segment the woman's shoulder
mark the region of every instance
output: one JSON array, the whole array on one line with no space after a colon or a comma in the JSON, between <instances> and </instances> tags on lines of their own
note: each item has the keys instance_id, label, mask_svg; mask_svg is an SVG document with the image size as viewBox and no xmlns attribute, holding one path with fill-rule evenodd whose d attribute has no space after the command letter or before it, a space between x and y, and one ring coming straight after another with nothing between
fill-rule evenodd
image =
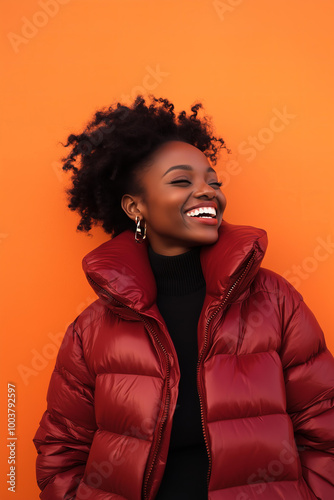
<instances>
[{"instance_id":1,"label":"woman's shoulder","mask_svg":"<svg viewBox=\"0 0 334 500\"><path fill-rule=\"evenodd\" d=\"M282 298L289 299L293 302L298 303L303 300L302 295L293 286L290 282L281 275L274 271L263 267L261 267L257 273L251 287L253 293L262 291L267 293L276 295L278 298Z\"/></svg>"},{"instance_id":2,"label":"woman's shoulder","mask_svg":"<svg viewBox=\"0 0 334 500\"><path fill-rule=\"evenodd\" d=\"M85 332L89 331L93 328L95 328L103 323L107 315L112 315L112 311L106 306L100 298L98 298L90 304L73 320L74 328L79 335L85 334Z\"/></svg>"}]
</instances>

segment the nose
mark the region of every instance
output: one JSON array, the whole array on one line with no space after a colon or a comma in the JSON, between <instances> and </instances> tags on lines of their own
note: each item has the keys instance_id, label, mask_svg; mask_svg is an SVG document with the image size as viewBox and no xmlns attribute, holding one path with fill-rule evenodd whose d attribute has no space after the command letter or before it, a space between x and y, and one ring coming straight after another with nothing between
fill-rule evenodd
<instances>
[{"instance_id":1,"label":"nose","mask_svg":"<svg viewBox=\"0 0 334 500\"><path fill-rule=\"evenodd\" d=\"M200 198L204 196L210 199L216 197L216 190L205 181L204 180L198 184L194 193L194 196Z\"/></svg>"}]
</instances>

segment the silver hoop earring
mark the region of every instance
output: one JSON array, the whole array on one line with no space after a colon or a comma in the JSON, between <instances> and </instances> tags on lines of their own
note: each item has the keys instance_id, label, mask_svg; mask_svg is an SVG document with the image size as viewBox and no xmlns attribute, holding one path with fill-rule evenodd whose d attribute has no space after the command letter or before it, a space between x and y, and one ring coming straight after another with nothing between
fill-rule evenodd
<instances>
[{"instance_id":1,"label":"silver hoop earring","mask_svg":"<svg viewBox=\"0 0 334 500\"><path fill-rule=\"evenodd\" d=\"M136 216L136 220L135 218L136 223L135 240L137 243L141 243L146 237L146 222L144 222L144 228L141 228L140 223L141 222L139 216ZM142 232L143 229L143 234Z\"/></svg>"}]
</instances>

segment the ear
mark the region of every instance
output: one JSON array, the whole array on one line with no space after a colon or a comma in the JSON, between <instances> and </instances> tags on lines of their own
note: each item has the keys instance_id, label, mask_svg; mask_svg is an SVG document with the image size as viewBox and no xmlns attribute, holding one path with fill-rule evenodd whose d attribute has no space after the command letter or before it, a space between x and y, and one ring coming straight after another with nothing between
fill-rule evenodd
<instances>
[{"instance_id":1,"label":"ear","mask_svg":"<svg viewBox=\"0 0 334 500\"><path fill-rule=\"evenodd\" d=\"M140 216L141 213L138 207L139 201L139 197L137 196L132 195L128 194L124 194L122 197L121 202L121 206L122 208L129 218L135 221L136 216Z\"/></svg>"}]
</instances>

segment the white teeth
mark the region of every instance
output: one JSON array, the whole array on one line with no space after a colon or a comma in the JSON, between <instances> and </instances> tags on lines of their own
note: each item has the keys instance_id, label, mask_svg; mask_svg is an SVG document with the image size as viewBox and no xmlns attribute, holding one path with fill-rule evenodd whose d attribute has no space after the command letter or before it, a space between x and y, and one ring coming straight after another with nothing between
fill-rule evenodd
<instances>
[{"instance_id":1,"label":"white teeth","mask_svg":"<svg viewBox=\"0 0 334 500\"><path fill-rule=\"evenodd\" d=\"M186 213L187 216L192 217L199 216L197 215L204 214L209 215L210 216L206 216L204 215L203 218L211 218L216 216L216 212L215 208L211 207L201 207L201 208L193 210L190 211Z\"/></svg>"}]
</instances>

